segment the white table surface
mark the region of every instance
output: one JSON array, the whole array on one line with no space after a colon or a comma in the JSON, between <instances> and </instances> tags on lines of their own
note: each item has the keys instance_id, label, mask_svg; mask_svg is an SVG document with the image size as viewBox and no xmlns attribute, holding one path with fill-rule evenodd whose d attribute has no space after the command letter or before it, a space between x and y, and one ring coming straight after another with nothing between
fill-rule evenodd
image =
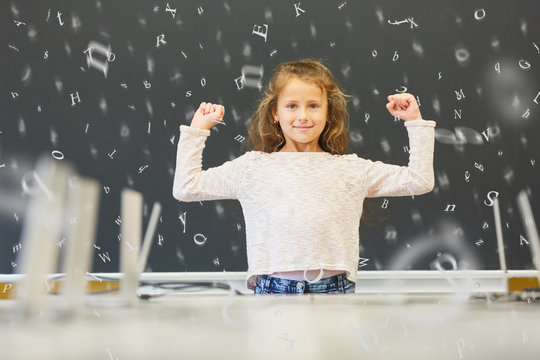
<instances>
[{"instance_id":1,"label":"white table surface","mask_svg":"<svg viewBox=\"0 0 540 360\"><path fill-rule=\"evenodd\" d=\"M359 294L243 295L225 294L211 295L197 294L169 295L137 303L135 307L123 307L115 301L116 296L93 296L89 304L75 317L56 316L55 305L62 299L57 296L50 296L51 303L43 313L25 319L17 316L16 302L10 300L0 302L0 359L281 359L517 359L540 359L540 300L530 302L505 299L470 298L464 299L442 294L424 295Z\"/></svg>"}]
</instances>

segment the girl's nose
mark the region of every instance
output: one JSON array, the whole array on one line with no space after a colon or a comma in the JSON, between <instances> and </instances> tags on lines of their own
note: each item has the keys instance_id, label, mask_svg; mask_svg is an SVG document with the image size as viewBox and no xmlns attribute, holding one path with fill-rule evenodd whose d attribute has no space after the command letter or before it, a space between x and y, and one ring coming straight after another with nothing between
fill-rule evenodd
<instances>
[{"instance_id":1,"label":"girl's nose","mask_svg":"<svg viewBox=\"0 0 540 360\"><path fill-rule=\"evenodd\" d=\"M299 115L298 113L299 119L306 119L306 112L304 108L299 107Z\"/></svg>"}]
</instances>

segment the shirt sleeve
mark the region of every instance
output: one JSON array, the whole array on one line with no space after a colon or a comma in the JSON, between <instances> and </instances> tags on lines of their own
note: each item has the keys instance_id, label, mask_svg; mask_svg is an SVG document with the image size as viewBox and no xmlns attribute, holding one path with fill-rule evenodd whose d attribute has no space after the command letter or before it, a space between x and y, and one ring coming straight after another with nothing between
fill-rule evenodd
<instances>
[{"instance_id":1,"label":"shirt sleeve","mask_svg":"<svg viewBox=\"0 0 540 360\"><path fill-rule=\"evenodd\" d=\"M436 125L435 121L419 119L415 120L405 121L403 125L407 128L410 148L408 167L389 164L384 163L380 161L373 161L360 158L361 164L361 171L363 172L366 190L366 197L421 195L429 192L433 189L434 185L433 156L434 152L434 129Z\"/></svg>"},{"instance_id":2,"label":"shirt sleeve","mask_svg":"<svg viewBox=\"0 0 540 360\"><path fill-rule=\"evenodd\" d=\"M237 199L237 195L244 162L245 154L233 160L226 162L219 166L202 171L202 155L207 137L210 136L210 130L193 128L185 125L180 125L180 136L177 149L176 166L173 185L173 195L176 199L186 202L226 199Z\"/></svg>"}]
</instances>

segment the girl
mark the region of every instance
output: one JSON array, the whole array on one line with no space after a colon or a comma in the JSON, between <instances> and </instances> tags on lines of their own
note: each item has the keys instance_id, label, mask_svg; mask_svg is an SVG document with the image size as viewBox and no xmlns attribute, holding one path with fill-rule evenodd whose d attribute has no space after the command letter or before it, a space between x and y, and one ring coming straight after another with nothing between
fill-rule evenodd
<instances>
[{"instance_id":1,"label":"girl","mask_svg":"<svg viewBox=\"0 0 540 360\"><path fill-rule=\"evenodd\" d=\"M239 199L245 219L248 268L246 284L255 294L268 293L351 293L355 291L359 256L359 235L358 228L365 197L419 195L432 191L434 184L433 162L435 121L423 120L414 96L406 93L390 95L386 106L390 114L403 120L409 136L410 154L408 167L375 162L347 153L348 135L347 96L339 88L331 72L319 61L307 59L282 63L274 71L249 125L248 134L249 151L239 157L220 166L202 171L202 152L211 128L224 117L225 110L222 105L203 102L195 113L190 126L181 125L173 190L173 197L184 202L220 199Z\"/></svg>"}]
</instances>

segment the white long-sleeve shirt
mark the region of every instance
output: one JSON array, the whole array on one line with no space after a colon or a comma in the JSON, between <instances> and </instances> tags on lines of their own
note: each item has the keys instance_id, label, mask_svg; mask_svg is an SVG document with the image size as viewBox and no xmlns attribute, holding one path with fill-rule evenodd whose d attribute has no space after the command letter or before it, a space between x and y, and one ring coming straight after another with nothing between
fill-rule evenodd
<instances>
[{"instance_id":1,"label":"white long-sleeve shirt","mask_svg":"<svg viewBox=\"0 0 540 360\"><path fill-rule=\"evenodd\" d=\"M211 130L204 130L181 125L172 195L177 199L186 202L225 199L238 199L242 207L245 220L248 269L246 280L247 289L254 290L256 275L295 270L346 270L348 279L356 283L359 257L359 224L362 213L364 198L368 197L420 195L432 191L434 184L433 160L435 120L414 120L403 122L408 131L410 151L408 167L359 158L356 154L335 155L325 152L272 152L250 151L219 166L202 171L202 153Z\"/></svg>"}]
</instances>

